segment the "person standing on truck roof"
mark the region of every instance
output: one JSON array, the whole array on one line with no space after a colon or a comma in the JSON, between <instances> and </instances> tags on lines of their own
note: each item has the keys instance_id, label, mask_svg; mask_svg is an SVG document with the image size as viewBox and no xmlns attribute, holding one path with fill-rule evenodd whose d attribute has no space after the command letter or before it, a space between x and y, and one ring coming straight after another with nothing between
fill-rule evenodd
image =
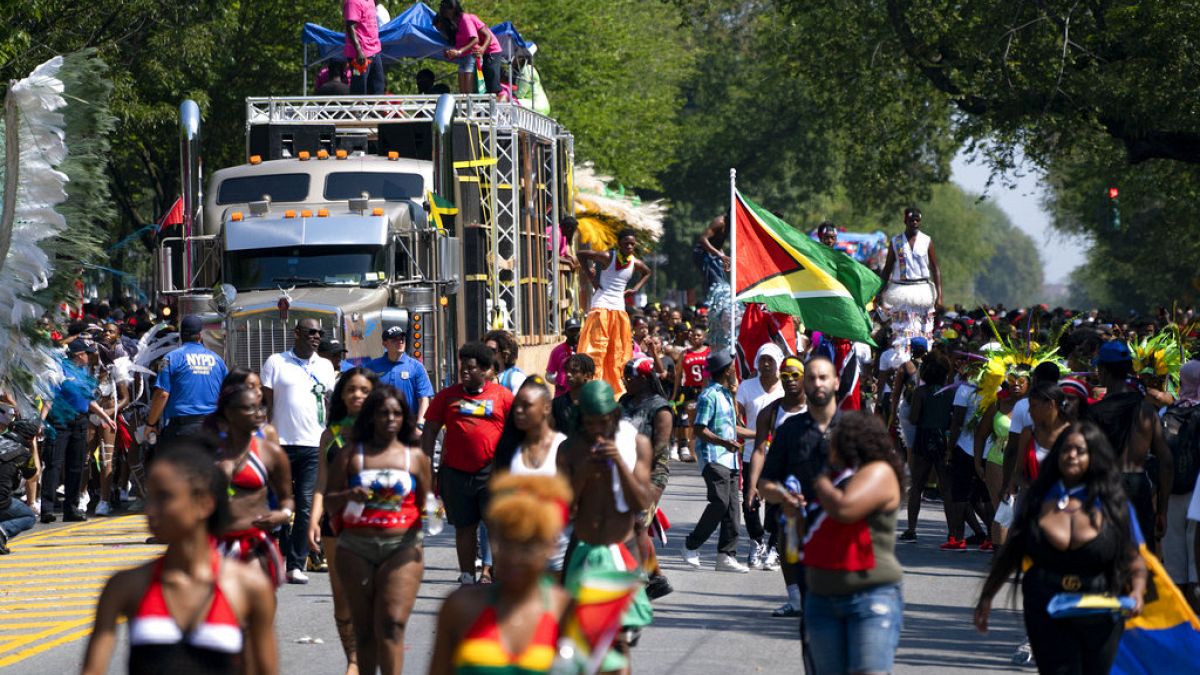
<instances>
[{"instance_id":1,"label":"person standing on truck roof","mask_svg":"<svg viewBox=\"0 0 1200 675\"><path fill-rule=\"evenodd\" d=\"M405 402L410 411L415 411L418 428L423 428L426 413L434 392L426 370L421 361L406 354L407 334L404 329L398 326L392 326L384 332L383 343L387 351L381 356L366 363L365 367L379 375L380 383L396 387L405 397Z\"/></svg>"},{"instance_id":2,"label":"person standing on truck roof","mask_svg":"<svg viewBox=\"0 0 1200 675\"><path fill-rule=\"evenodd\" d=\"M458 64L460 93L467 94L477 93L475 70L477 62L481 66L486 92L490 94L500 94L501 88L502 48L486 24L473 14L466 13L459 0L441 0L435 25L454 47L445 51L446 58Z\"/></svg>"},{"instance_id":3,"label":"person standing on truck roof","mask_svg":"<svg viewBox=\"0 0 1200 675\"><path fill-rule=\"evenodd\" d=\"M385 93L385 74L382 60L376 9L373 0L343 0L343 17L345 21L345 46L343 52L344 56L351 61L353 72L351 79L351 93L355 95L377 95Z\"/></svg>"},{"instance_id":4,"label":"person standing on truck roof","mask_svg":"<svg viewBox=\"0 0 1200 675\"><path fill-rule=\"evenodd\" d=\"M165 356L162 369L155 380L154 392L147 418L147 426L158 431L164 418L168 423L158 436L160 443L182 435L191 435L200 431L205 419L215 411L222 383L229 371L222 357L204 346L201 341L203 323L199 316L187 315L180 322L181 346Z\"/></svg>"},{"instance_id":5,"label":"person standing on truck roof","mask_svg":"<svg viewBox=\"0 0 1200 675\"><path fill-rule=\"evenodd\" d=\"M596 275L597 289L592 297L589 311L581 332L578 351L589 355L595 363L600 378L608 382L619 396L624 394L623 367L633 354L632 326L626 307L625 295L638 293L651 277L652 271L647 265L634 256L637 248L636 230L626 229L617 234L618 247L611 251L579 251L578 256L585 265L596 264L600 271ZM636 283L632 283L635 274L641 274Z\"/></svg>"},{"instance_id":6,"label":"person standing on truck roof","mask_svg":"<svg viewBox=\"0 0 1200 675\"><path fill-rule=\"evenodd\" d=\"M287 579L289 583L303 584L309 581L303 570L310 551L308 533L312 502L320 458L319 443L327 422L328 396L335 384L335 372L330 362L315 353L325 332L315 318L305 318L297 321L295 328L295 342L292 350L271 355L263 364L260 375L264 402L270 411L270 420L277 430L279 441L289 459L295 505L295 516L290 526L285 529Z\"/></svg>"}]
</instances>

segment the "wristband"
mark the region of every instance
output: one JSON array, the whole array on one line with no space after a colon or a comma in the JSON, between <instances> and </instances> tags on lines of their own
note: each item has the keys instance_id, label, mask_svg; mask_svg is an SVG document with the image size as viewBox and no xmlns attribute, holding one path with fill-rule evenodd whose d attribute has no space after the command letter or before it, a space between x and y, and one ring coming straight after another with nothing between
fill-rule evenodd
<instances>
[{"instance_id":1,"label":"wristband","mask_svg":"<svg viewBox=\"0 0 1200 675\"><path fill-rule=\"evenodd\" d=\"M285 507L280 509L280 510L286 517L290 522L294 516L292 509Z\"/></svg>"}]
</instances>

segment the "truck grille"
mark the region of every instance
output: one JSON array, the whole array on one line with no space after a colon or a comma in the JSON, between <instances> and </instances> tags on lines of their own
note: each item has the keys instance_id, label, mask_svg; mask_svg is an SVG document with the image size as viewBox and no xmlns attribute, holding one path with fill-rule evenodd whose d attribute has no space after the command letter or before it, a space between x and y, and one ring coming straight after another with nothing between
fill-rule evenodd
<instances>
[{"instance_id":1,"label":"truck grille","mask_svg":"<svg viewBox=\"0 0 1200 675\"><path fill-rule=\"evenodd\" d=\"M259 372L264 361L272 354L290 350L294 342L294 327L297 320L311 317L319 322L327 337L342 338L336 334L339 323L335 315L325 312L305 311L292 306L286 322L280 320L276 312L256 312L240 316L234 313L227 331L227 355L230 367L244 367Z\"/></svg>"}]
</instances>

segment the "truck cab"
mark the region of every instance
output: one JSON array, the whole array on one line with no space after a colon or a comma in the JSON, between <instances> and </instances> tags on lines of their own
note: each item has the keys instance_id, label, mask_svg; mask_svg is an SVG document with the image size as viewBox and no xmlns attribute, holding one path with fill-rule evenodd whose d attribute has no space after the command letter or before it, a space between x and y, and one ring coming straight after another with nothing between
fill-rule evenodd
<instances>
[{"instance_id":1,"label":"truck cab","mask_svg":"<svg viewBox=\"0 0 1200 675\"><path fill-rule=\"evenodd\" d=\"M207 319L206 343L224 354L230 365L258 369L270 354L291 349L296 319L316 318L328 336L341 340L352 362L360 363L383 354L382 333L394 324L409 333L408 352L423 362L435 386L445 386L456 379L456 347L496 327L514 332L537 368L559 338L560 322L577 310L552 246L560 218L569 215L572 202L573 138L555 120L485 95L248 98L245 164L217 170L201 190L198 105L186 100L181 107L181 159L185 210L181 236L161 239L156 285L159 296L175 303L177 314L200 314Z\"/></svg>"}]
</instances>

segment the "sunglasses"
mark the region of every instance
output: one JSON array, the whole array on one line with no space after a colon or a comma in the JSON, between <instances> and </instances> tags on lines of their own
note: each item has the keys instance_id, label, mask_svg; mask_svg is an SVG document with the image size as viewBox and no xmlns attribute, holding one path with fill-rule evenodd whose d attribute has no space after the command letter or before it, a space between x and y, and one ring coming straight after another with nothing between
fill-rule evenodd
<instances>
[{"instance_id":1,"label":"sunglasses","mask_svg":"<svg viewBox=\"0 0 1200 675\"><path fill-rule=\"evenodd\" d=\"M784 381L788 381L799 380L804 376L800 373L779 373L779 379Z\"/></svg>"},{"instance_id":2,"label":"sunglasses","mask_svg":"<svg viewBox=\"0 0 1200 675\"><path fill-rule=\"evenodd\" d=\"M305 329L297 328L296 332L304 336L318 336L323 337L325 333L322 329Z\"/></svg>"}]
</instances>

